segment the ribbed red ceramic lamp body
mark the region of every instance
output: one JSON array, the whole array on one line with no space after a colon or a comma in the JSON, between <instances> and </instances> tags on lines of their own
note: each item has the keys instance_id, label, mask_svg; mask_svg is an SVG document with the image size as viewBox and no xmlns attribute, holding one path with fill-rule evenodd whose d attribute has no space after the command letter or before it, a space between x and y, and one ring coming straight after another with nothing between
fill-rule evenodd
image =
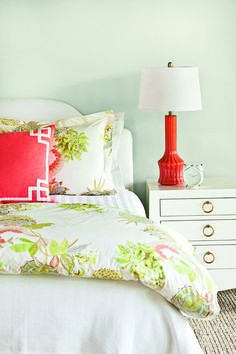
<instances>
[{"instance_id":1,"label":"ribbed red ceramic lamp body","mask_svg":"<svg viewBox=\"0 0 236 354\"><path fill-rule=\"evenodd\" d=\"M178 156L177 151L177 119L176 115L165 115L165 152L162 158L158 162L159 167L160 171L160 174L158 182L164 185L175 185L184 183L183 172L184 161Z\"/></svg>"}]
</instances>

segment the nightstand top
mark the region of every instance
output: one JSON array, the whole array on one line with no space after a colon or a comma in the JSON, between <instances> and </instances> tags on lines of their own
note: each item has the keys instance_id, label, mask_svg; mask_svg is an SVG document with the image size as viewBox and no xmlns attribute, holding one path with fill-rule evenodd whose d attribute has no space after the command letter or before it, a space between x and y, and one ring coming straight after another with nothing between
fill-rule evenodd
<instances>
[{"instance_id":1,"label":"nightstand top","mask_svg":"<svg viewBox=\"0 0 236 354\"><path fill-rule=\"evenodd\" d=\"M176 192L181 191L185 194L185 193L198 194L207 190L210 190L218 192L222 191L222 193L226 193L226 192L230 193L230 190L235 192L236 188L236 177L232 178L204 178L204 180L200 187L188 188L187 188L183 185L176 185L172 186L160 185L157 180L158 179L148 179L147 182L147 187L148 187L150 191L156 191L161 193L163 192L167 193L168 192L171 194L175 194Z\"/></svg>"}]
</instances>

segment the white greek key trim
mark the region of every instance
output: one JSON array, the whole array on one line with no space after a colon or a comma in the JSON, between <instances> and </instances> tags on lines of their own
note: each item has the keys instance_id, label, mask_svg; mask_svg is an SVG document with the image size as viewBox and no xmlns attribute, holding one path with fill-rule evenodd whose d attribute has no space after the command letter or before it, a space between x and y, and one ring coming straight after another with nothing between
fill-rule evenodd
<instances>
[{"instance_id":1,"label":"white greek key trim","mask_svg":"<svg viewBox=\"0 0 236 354\"><path fill-rule=\"evenodd\" d=\"M49 189L46 187L41 186L47 184L48 186L49 182L49 152L50 142L42 139L46 138L50 138L52 130L51 127L47 127L38 130L32 131L34 130L30 131L30 136L34 136L38 137L37 142L46 145L45 171L46 171L45 179L37 179L36 182L36 186L29 186L28 189L28 196L26 197L20 197L0 198L0 200L9 201L13 200L26 201L32 201L33 190L34 191L36 191L36 201L42 202L47 201L51 201L51 199L49 195ZM41 192L48 192L48 197L41 197ZM41 131L43 130L44 132Z\"/></svg>"}]
</instances>

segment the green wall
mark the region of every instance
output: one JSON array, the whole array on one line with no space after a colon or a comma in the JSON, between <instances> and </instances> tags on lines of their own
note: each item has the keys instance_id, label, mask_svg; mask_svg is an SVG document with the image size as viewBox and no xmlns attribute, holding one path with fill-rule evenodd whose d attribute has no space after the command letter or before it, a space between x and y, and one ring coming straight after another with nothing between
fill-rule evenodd
<instances>
[{"instance_id":1,"label":"green wall","mask_svg":"<svg viewBox=\"0 0 236 354\"><path fill-rule=\"evenodd\" d=\"M236 24L236 0L168 0L18 0L0 0L0 98L25 97L51 98L65 101L73 105L83 113L90 113L107 109L126 112L126 126L132 131L134 138L134 166L135 190L141 199L145 202L145 180L158 176L157 161L164 153L164 113L138 111L139 86L142 68L148 66L165 66L171 59L176 66L199 66L203 106L203 110L198 112L186 112L178 114L178 153L187 163L204 162L205 176L236 176L236 162L234 158L236 151Z\"/></svg>"}]
</instances>

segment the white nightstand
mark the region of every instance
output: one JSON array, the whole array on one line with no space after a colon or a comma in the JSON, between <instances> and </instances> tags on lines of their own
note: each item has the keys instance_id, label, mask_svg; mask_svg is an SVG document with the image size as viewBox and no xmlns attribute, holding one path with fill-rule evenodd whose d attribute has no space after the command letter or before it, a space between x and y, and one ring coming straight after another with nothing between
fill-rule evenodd
<instances>
[{"instance_id":1,"label":"white nightstand","mask_svg":"<svg viewBox=\"0 0 236 354\"><path fill-rule=\"evenodd\" d=\"M216 283L219 290L222 290L236 287L236 178L221 178L208 179L206 178L200 188L188 189L183 186L167 186L159 185L157 180L147 180L147 206L150 219L172 228L184 235L196 248L196 255L198 259L209 271Z\"/></svg>"}]
</instances>

